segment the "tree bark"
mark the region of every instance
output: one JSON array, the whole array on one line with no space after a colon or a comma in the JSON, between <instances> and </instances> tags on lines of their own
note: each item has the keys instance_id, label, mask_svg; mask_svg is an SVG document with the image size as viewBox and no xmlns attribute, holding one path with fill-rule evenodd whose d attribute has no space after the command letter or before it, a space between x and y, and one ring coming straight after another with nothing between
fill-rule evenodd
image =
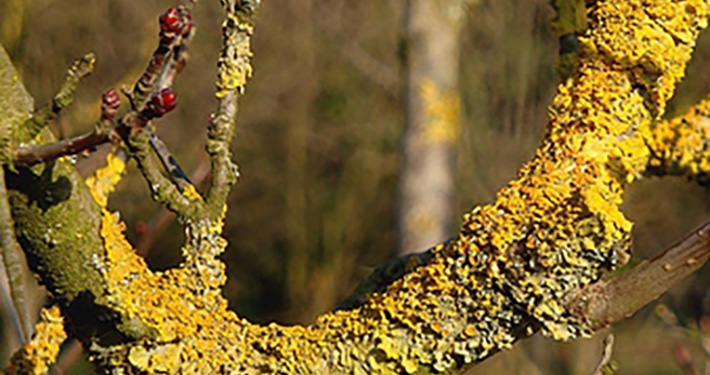
<instances>
[{"instance_id":1,"label":"tree bark","mask_svg":"<svg viewBox=\"0 0 710 375\"><path fill-rule=\"evenodd\" d=\"M99 370L108 373L247 373L350 374L455 373L539 331L558 340L590 335L610 310L618 317L621 305L590 318L564 302L597 284L604 274L625 263L630 249L632 223L620 211L624 189L654 168L654 150L674 150L662 156L669 165L678 165L684 175L706 175L710 169L708 139L700 137L704 147L677 147L683 140L661 136L651 145L646 140L667 128L655 125L681 76L700 30L706 26L710 4L701 1L663 2L601 0L591 4L589 28L581 40L578 68L560 88L550 107L548 131L534 158L522 167L516 179L499 191L496 201L465 214L458 236L421 254L400 259L379 269L348 307L321 316L310 326L255 325L230 312L220 290L225 280L223 264L217 258L227 244L221 236L227 192L238 176L227 145L234 135L234 116L251 70L250 40L258 1L224 2L223 49L218 63L217 112L208 131L208 149L214 173L213 185L205 199L193 189L177 190L151 172L142 138L127 138L133 158L137 160L159 201L179 212L188 238L183 248L184 264L163 272L151 272L124 237L119 218L93 199L108 194L108 189L95 182L84 184L66 157L32 168L12 166L11 151L32 140L24 128L32 103L20 84L6 54L0 51L0 93L5 96L0 103L0 143L16 233L33 267L54 297L70 335L81 339ZM65 337L55 312L46 312L34 340L24 348L55 347ZM689 244L694 267L707 258L707 229ZM26 374L33 362L19 354L10 370ZM120 176L123 170L109 164L103 176ZM694 268L674 267L668 273L676 277ZM707 134L701 125L691 131ZM669 126L683 127L682 123L668 122ZM38 141L50 142L49 134ZM635 289L619 288L624 294Z\"/></svg>"}]
</instances>

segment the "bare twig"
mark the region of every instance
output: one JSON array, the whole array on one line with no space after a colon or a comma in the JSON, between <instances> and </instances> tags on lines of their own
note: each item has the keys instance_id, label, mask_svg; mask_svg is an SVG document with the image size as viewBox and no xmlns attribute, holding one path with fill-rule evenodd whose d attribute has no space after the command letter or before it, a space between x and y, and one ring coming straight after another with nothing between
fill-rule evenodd
<instances>
[{"instance_id":1,"label":"bare twig","mask_svg":"<svg viewBox=\"0 0 710 375\"><path fill-rule=\"evenodd\" d=\"M88 76L93 70L95 63L95 56L90 53L75 61L71 68L68 71L64 82L51 102L36 111L33 115L25 124L25 128L28 133L28 138L32 138L42 130L50 121L54 120L62 109L72 104L74 99L74 93L82 79Z\"/></svg>"},{"instance_id":2,"label":"bare twig","mask_svg":"<svg viewBox=\"0 0 710 375\"><path fill-rule=\"evenodd\" d=\"M111 131L101 130L98 129L89 133L76 137L34 147L22 147L16 150L14 156L14 162L19 165L32 165L53 160L63 156L75 155L84 151L94 148L99 145L108 142L111 135Z\"/></svg>"},{"instance_id":3,"label":"bare twig","mask_svg":"<svg viewBox=\"0 0 710 375\"><path fill-rule=\"evenodd\" d=\"M653 259L640 264L630 271L609 281L601 281L590 285L567 298L565 304L570 311L581 320L586 320L594 331L619 321L631 315L645 305L655 299L667 290L674 284L702 266L710 259L710 222L706 222Z\"/></svg>"},{"instance_id":4,"label":"bare twig","mask_svg":"<svg viewBox=\"0 0 710 375\"><path fill-rule=\"evenodd\" d=\"M19 148L14 152L13 163L20 165L31 165L56 159L63 156L74 155L92 149L117 137L113 130L114 126L114 117L121 103L117 93L112 87L102 95L101 116L92 132L69 139L37 146L28 146Z\"/></svg>"}]
</instances>

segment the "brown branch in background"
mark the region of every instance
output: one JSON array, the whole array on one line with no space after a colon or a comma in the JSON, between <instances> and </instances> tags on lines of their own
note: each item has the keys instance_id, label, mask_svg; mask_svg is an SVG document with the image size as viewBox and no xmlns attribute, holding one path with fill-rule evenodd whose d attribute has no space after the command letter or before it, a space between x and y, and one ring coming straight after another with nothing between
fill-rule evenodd
<instances>
[{"instance_id":1,"label":"brown branch in background","mask_svg":"<svg viewBox=\"0 0 710 375\"><path fill-rule=\"evenodd\" d=\"M328 16L318 16L313 18L313 25L316 29L317 35L328 43L330 48L336 51L355 69L363 76L370 81L384 90L389 97L395 99L400 96L401 84L401 76L399 67L391 65L374 56L362 47L362 42L349 36L347 43L343 43L342 37L337 36L344 32L343 25L349 23L339 16L334 16L329 14ZM389 6L394 6L395 2L390 2ZM396 13L399 9L391 10Z\"/></svg>"},{"instance_id":2,"label":"brown branch in background","mask_svg":"<svg viewBox=\"0 0 710 375\"><path fill-rule=\"evenodd\" d=\"M606 327L628 317L645 305L656 299L673 285L705 264L710 258L710 222L707 222L668 248L662 253L649 261L645 261L626 273L609 281L601 281L590 285L565 299L565 305L569 311L581 320L586 320L593 331Z\"/></svg>"},{"instance_id":3,"label":"brown branch in background","mask_svg":"<svg viewBox=\"0 0 710 375\"><path fill-rule=\"evenodd\" d=\"M90 75L93 70L95 63L95 56L90 52L74 62L72 66L68 71L64 82L51 102L35 111L32 117L25 122L24 127L28 133L27 138L32 138L40 132L48 123L56 118L60 111L73 103L74 97L74 93L82 79Z\"/></svg>"},{"instance_id":4,"label":"brown branch in background","mask_svg":"<svg viewBox=\"0 0 710 375\"><path fill-rule=\"evenodd\" d=\"M392 98L397 98L400 94L400 72L395 68L384 63L373 56L366 51L359 45L355 43L349 43L346 47L340 47L341 53L350 64L358 70L361 74L380 87ZM340 44L333 42L334 45L340 46Z\"/></svg>"}]
</instances>

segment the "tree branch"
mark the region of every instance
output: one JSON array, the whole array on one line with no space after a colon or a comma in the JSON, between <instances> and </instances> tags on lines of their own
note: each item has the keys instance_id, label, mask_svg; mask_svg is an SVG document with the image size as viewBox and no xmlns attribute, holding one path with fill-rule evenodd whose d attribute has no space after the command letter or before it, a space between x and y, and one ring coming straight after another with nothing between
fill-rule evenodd
<instances>
[{"instance_id":1,"label":"tree branch","mask_svg":"<svg viewBox=\"0 0 710 375\"><path fill-rule=\"evenodd\" d=\"M222 48L218 64L218 76L216 84L216 96L218 100L218 108L208 127L208 139L206 149L210 158L213 181L207 197L208 214L211 220L219 220L223 217L228 195L232 187L237 181L239 174L237 165L231 160L232 155L229 147L234 137L235 127L235 119L238 108L238 96L244 94L247 82L252 75L251 58L251 39L254 29L254 18L260 4L260 0L225 0L221 2L227 14L222 26Z\"/></svg>"},{"instance_id":2,"label":"tree branch","mask_svg":"<svg viewBox=\"0 0 710 375\"><path fill-rule=\"evenodd\" d=\"M55 296L75 336L91 344L89 352L100 371L134 373L376 373L438 373L456 370L480 361L539 330L557 339L570 339L593 332L596 326L567 309L562 299L599 281L603 274L625 262L630 245L632 225L620 211L624 188L636 179L649 157L649 150L636 132L661 115L688 60L698 32L707 24L708 3L596 0L589 11L589 27L580 41L579 65L552 102L548 133L532 161L523 166L517 178L499 192L496 201L465 214L459 235L434 249L419 263L384 278L392 283L373 292L350 308L322 315L311 326L254 325L231 312L221 294L225 267L215 258L227 244L220 236L227 193L237 177L228 147L233 135L236 100L251 73L249 41L253 31L252 19L259 0L224 1L226 16L217 92L220 103L209 130L208 150L214 171L214 180L207 199L207 215L186 219L185 264L164 272L152 272L124 238L119 218L94 203L71 166L62 159L35 169L23 168L8 178L10 202L18 236L35 269ZM144 138L141 150L149 148Z\"/></svg>"},{"instance_id":3,"label":"tree branch","mask_svg":"<svg viewBox=\"0 0 710 375\"><path fill-rule=\"evenodd\" d=\"M95 63L95 56L92 54L87 54L76 61L68 71L64 82L57 93L53 98L52 102L38 109L23 127L27 132L26 138L31 139L41 131L48 123L56 118L61 110L73 103L74 97L74 93L82 79L90 75L93 70Z\"/></svg>"},{"instance_id":4,"label":"tree branch","mask_svg":"<svg viewBox=\"0 0 710 375\"><path fill-rule=\"evenodd\" d=\"M710 258L710 222L706 222L652 259L642 263L620 276L608 281L602 281L589 285L578 293L574 293L567 298L565 304L566 308L580 319L586 320L591 329L595 331L609 326L630 316L644 306L657 298L679 281L692 273L707 263Z\"/></svg>"}]
</instances>

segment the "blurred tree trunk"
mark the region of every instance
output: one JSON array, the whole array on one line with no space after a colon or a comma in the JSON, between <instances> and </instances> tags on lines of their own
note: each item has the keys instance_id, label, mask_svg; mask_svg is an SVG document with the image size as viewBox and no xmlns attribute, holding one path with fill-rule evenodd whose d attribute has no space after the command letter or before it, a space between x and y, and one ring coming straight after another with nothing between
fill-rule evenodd
<instances>
[{"instance_id":1,"label":"blurred tree trunk","mask_svg":"<svg viewBox=\"0 0 710 375\"><path fill-rule=\"evenodd\" d=\"M459 36L468 0L451 0L436 2L421 0L406 0L404 4L404 31L402 47L402 59L405 77L404 84L405 129L403 151L403 163L400 180L400 198L398 216L398 254L404 254L422 251L446 239L451 228L454 178L454 147L460 130L460 102L458 88Z\"/></svg>"}]
</instances>

